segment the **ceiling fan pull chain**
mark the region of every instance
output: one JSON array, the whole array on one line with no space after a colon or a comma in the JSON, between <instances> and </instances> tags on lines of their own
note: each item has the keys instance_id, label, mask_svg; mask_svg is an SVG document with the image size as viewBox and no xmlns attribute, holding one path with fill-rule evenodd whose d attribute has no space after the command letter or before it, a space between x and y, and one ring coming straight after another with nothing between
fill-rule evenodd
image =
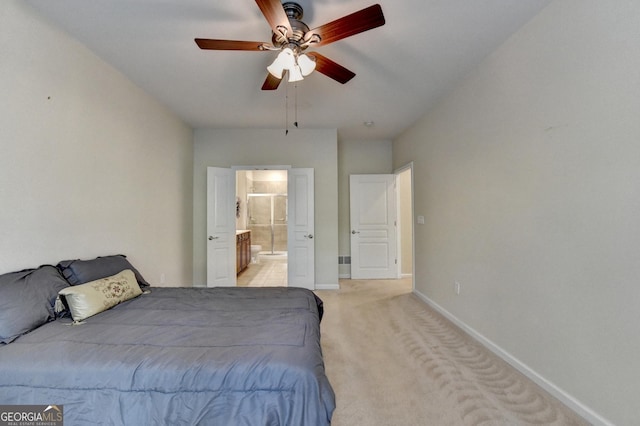
<instances>
[{"instance_id":1,"label":"ceiling fan pull chain","mask_svg":"<svg viewBox=\"0 0 640 426\"><path fill-rule=\"evenodd\" d=\"M289 131L288 126L288 84L285 84L285 126L286 132L285 130L285 135L288 135Z\"/></svg>"},{"instance_id":2,"label":"ceiling fan pull chain","mask_svg":"<svg viewBox=\"0 0 640 426\"><path fill-rule=\"evenodd\" d=\"M294 125L297 129L298 128L297 109L298 100L297 91L297 82L294 86Z\"/></svg>"}]
</instances>

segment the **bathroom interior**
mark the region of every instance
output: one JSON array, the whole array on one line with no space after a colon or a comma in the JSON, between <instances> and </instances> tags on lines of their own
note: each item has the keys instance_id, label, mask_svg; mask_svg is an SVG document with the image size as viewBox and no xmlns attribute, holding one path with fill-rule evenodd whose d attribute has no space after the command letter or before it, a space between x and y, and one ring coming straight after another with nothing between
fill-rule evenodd
<instances>
[{"instance_id":1,"label":"bathroom interior","mask_svg":"<svg viewBox=\"0 0 640 426\"><path fill-rule=\"evenodd\" d=\"M236 175L236 230L251 230L251 261L247 269L240 273L237 278L237 286L287 286L287 170L237 170Z\"/></svg>"}]
</instances>

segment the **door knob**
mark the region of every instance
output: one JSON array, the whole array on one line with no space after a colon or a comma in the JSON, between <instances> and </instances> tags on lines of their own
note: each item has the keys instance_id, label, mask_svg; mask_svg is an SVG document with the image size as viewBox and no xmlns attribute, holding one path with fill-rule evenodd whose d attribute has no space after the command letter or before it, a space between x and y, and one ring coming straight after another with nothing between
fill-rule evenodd
<instances>
[{"instance_id":1,"label":"door knob","mask_svg":"<svg viewBox=\"0 0 640 426\"><path fill-rule=\"evenodd\" d=\"M303 237L310 239L313 239L313 235L312 234L308 234Z\"/></svg>"},{"instance_id":2,"label":"door knob","mask_svg":"<svg viewBox=\"0 0 640 426\"><path fill-rule=\"evenodd\" d=\"M360 231L352 230L352 232L351 233L355 235L356 233L360 233Z\"/></svg>"},{"instance_id":3,"label":"door knob","mask_svg":"<svg viewBox=\"0 0 640 426\"><path fill-rule=\"evenodd\" d=\"M208 240L212 240L220 238L218 237L210 236L209 235Z\"/></svg>"}]
</instances>

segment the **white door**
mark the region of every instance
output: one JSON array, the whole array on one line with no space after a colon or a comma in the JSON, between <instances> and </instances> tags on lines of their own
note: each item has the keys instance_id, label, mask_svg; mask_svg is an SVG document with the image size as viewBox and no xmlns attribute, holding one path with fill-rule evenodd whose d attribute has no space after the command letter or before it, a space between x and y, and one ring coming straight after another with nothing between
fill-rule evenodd
<instances>
[{"instance_id":1,"label":"white door","mask_svg":"<svg viewBox=\"0 0 640 426\"><path fill-rule=\"evenodd\" d=\"M314 238L314 169L290 169L288 175L288 286L303 287L311 290L315 289L315 272L314 263L315 259Z\"/></svg>"},{"instance_id":2,"label":"white door","mask_svg":"<svg viewBox=\"0 0 640 426\"><path fill-rule=\"evenodd\" d=\"M222 286L236 286L236 252L235 223L235 172L230 169L213 167L207 167L207 287Z\"/></svg>"},{"instance_id":3,"label":"white door","mask_svg":"<svg viewBox=\"0 0 640 426\"><path fill-rule=\"evenodd\" d=\"M393 279L398 278L398 270L396 254L397 247L396 242L396 213L395 175L350 175L350 213L351 235L351 279Z\"/></svg>"}]
</instances>

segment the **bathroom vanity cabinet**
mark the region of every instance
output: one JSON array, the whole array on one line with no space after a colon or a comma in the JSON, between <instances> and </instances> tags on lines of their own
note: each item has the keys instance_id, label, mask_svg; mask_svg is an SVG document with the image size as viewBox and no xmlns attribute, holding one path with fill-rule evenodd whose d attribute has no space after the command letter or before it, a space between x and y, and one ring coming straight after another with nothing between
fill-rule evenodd
<instances>
[{"instance_id":1,"label":"bathroom vanity cabinet","mask_svg":"<svg viewBox=\"0 0 640 426\"><path fill-rule=\"evenodd\" d=\"M240 231L236 231L236 264L237 274L238 274L245 270L249 264L251 260L251 231L247 230Z\"/></svg>"}]
</instances>

